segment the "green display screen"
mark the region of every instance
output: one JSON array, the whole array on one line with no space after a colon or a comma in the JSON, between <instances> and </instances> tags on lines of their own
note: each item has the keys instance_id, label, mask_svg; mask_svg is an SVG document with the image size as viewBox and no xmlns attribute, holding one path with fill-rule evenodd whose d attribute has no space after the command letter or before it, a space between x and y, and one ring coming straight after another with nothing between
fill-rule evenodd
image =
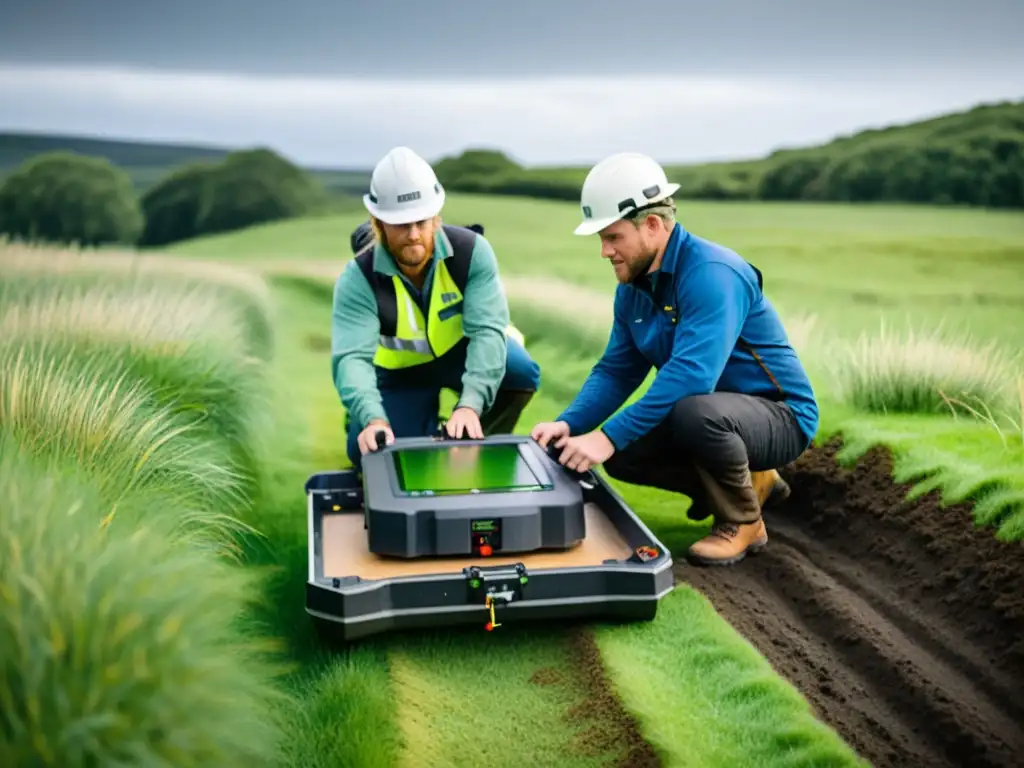
<instances>
[{"instance_id":1,"label":"green display screen","mask_svg":"<svg viewBox=\"0 0 1024 768\"><path fill-rule=\"evenodd\" d=\"M500 445L451 445L397 451L395 458L400 488L405 493L458 494L476 492L487 492L544 490L543 486L521 454L517 444Z\"/></svg>"}]
</instances>

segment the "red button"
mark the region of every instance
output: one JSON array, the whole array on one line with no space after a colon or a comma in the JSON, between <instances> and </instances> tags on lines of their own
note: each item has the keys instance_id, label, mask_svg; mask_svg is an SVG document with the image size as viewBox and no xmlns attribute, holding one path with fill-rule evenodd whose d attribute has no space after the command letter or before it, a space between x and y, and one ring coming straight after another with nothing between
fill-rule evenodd
<instances>
[{"instance_id":1,"label":"red button","mask_svg":"<svg viewBox=\"0 0 1024 768\"><path fill-rule=\"evenodd\" d=\"M480 547L479 551L481 556L490 556L493 550L491 546L485 544Z\"/></svg>"}]
</instances>

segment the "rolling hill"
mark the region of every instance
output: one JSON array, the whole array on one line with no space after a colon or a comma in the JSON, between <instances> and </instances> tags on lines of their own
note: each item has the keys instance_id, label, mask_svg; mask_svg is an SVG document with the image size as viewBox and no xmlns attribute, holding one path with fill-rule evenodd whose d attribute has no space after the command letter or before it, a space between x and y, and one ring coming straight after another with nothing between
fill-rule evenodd
<instances>
[{"instance_id":1,"label":"rolling hill","mask_svg":"<svg viewBox=\"0 0 1024 768\"><path fill-rule=\"evenodd\" d=\"M143 191L159 181L173 169L195 162L218 162L239 147L222 147L206 145L134 141L70 135L58 135L23 133L0 133L0 179L31 156L54 151L67 151L105 158L126 170L139 190ZM306 168L330 191L338 193L362 192L368 183L370 170L353 169Z\"/></svg>"},{"instance_id":2,"label":"rolling hill","mask_svg":"<svg viewBox=\"0 0 1024 768\"><path fill-rule=\"evenodd\" d=\"M985 104L920 121L860 131L817 146L778 149L763 158L668 167L669 175L682 184L680 198L738 200L806 200L858 202L902 202L1024 208L1024 101ZM127 170L139 189L146 189L175 168L194 161L218 161L235 148L38 134L0 133L0 178L31 155L60 149L105 157ZM588 167L522 167L499 152L470 149L456 156L443 157L436 165L442 181L453 191L576 200ZM370 169L307 168L331 193L360 194L368 184Z\"/></svg>"},{"instance_id":3,"label":"rolling hill","mask_svg":"<svg viewBox=\"0 0 1024 768\"><path fill-rule=\"evenodd\" d=\"M977 105L970 109L911 123L861 131L817 146L780 149L761 159L666 167L669 177L683 185L677 197L695 199L750 200L787 200L953 204L1007 208L1024 208L1024 101ZM457 191L576 200L588 167L524 168L496 152L471 150L438 163L438 173L449 188Z\"/></svg>"}]
</instances>

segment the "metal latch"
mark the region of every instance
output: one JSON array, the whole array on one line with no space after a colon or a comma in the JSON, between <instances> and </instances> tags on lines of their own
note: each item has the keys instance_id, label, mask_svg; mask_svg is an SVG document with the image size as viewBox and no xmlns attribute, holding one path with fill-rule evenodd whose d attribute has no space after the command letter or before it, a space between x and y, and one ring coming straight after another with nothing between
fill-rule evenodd
<instances>
[{"instance_id":1,"label":"metal latch","mask_svg":"<svg viewBox=\"0 0 1024 768\"><path fill-rule=\"evenodd\" d=\"M480 600L489 613L490 620L485 624L485 630L490 631L500 626L496 619L495 606L507 604L515 600L521 600L529 580L527 569L522 563L517 563L513 566L494 566L490 567L470 566L464 568L463 572L467 582L469 598L474 601Z\"/></svg>"}]
</instances>

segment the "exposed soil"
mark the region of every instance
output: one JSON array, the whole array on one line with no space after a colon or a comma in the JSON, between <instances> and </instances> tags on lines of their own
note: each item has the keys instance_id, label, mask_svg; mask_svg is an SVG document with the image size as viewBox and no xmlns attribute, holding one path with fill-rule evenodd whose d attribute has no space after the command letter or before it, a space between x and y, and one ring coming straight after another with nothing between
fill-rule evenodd
<instances>
[{"instance_id":1,"label":"exposed soil","mask_svg":"<svg viewBox=\"0 0 1024 768\"><path fill-rule=\"evenodd\" d=\"M645 741L634 718L627 713L607 682L599 651L587 627L576 627L571 630L568 638L573 684L582 688L583 700L566 712L565 717L571 724L585 726L571 746L573 753L591 756L609 756L609 768L659 768L663 764L652 746ZM531 681L539 685L559 684L564 676L556 670L542 669L536 672Z\"/></svg>"},{"instance_id":2,"label":"exposed soil","mask_svg":"<svg viewBox=\"0 0 1024 768\"><path fill-rule=\"evenodd\" d=\"M787 503L765 513L770 543L764 552L729 568L677 567L677 576L705 593L720 613L808 698L818 715L874 766L1024 766L1024 545L998 542L991 529L974 527L968 504L941 508L937 493L906 502L908 487L893 483L891 455L881 449L870 452L850 471L835 463L837 441L809 452L782 473L793 489Z\"/></svg>"},{"instance_id":3,"label":"exposed soil","mask_svg":"<svg viewBox=\"0 0 1024 768\"><path fill-rule=\"evenodd\" d=\"M553 668L547 667L536 670L530 679L531 683L544 686L551 685L556 685L563 682L563 674L558 670Z\"/></svg>"}]
</instances>

